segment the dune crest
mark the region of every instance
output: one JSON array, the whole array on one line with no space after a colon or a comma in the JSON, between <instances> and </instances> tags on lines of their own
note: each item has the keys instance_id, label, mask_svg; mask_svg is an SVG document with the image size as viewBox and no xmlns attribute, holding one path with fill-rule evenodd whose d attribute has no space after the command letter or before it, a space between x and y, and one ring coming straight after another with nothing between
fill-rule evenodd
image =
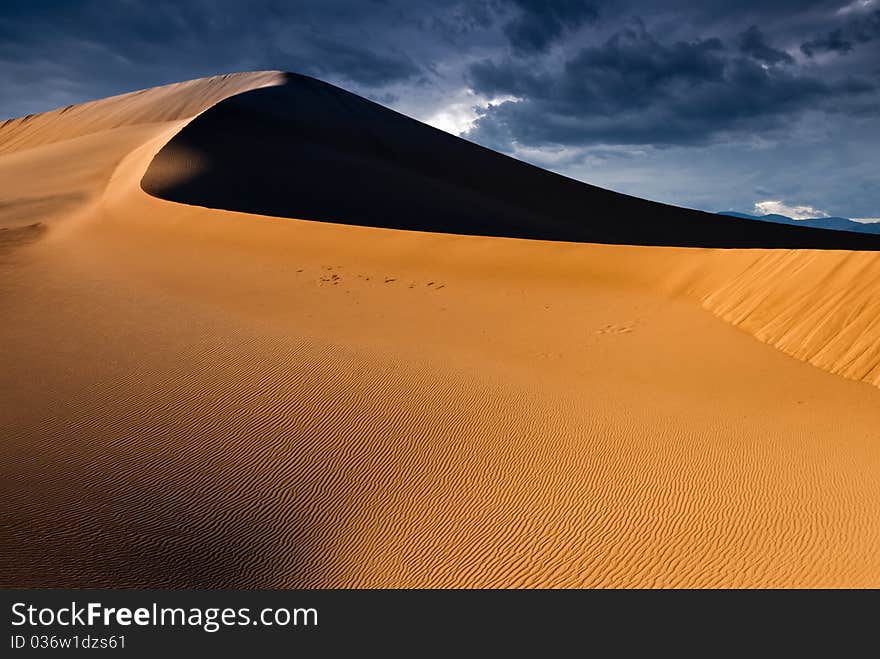
<instances>
[{"instance_id":1,"label":"dune crest","mask_svg":"<svg viewBox=\"0 0 880 659\"><path fill-rule=\"evenodd\" d=\"M0 324L1 520L0 563L5 585L217 587L875 587L880 585L880 404L879 390L812 366L876 384L876 252L791 249L726 249L527 240L274 217L171 201L143 192L145 174L163 186L208 174L217 162L174 142L192 117L229 93L284 81L270 72L136 92L124 105L100 101L11 124L0 160L0 182L0 225L14 231L42 222L29 239L0 243L0 314L14 321ZM14 203L40 197L50 210ZM41 186L23 190L35 171L42 174ZM258 178L265 163L253 162L245 171Z\"/></svg>"},{"instance_id":2,"label":"dune crest","mask_svg":"<svg viewBox=\"0 0 880 659\"><path fill-rule=\"evenodd\" d=\"M44 224L80 211L97 201L120 159L159 132L171 122L185 122L222 99L246 91L284 82L284 75L279 72L230 74L174 84L149 90L143 90L20 118L5 120L0 126L0 229L22 227L38 222Z\"/></svg>"},{"instance_id":3,"label":"dune crest","mask_svg":"<svg viewBox=\"0 0 880 659\"><path fill-rule=\"evenodd\" d=\"M102 131L138 124L157 123L189 118L210 107L219 101L244 92L267 86L282 84L285 78L282 72L268 71L264 72L226 74L172 84L147 90L141 90L81 104L68 106L40 114L6 120L0 124L0 154L13 152L70 139Z\"/></svg>"},{"instance_id":4,"label":"dune crest","mask_svg":"<svg viewBox=\"0 0 880 659\"><path fill-rule=\"evenodd\" d=\"M675 207L610 191L543 170L440 131L334 86L305 76L287 74L284 83L239 94L219 102L189 123L159 152L141 182L146 191L161 198L193 205L265 215L388 228L462 234L561 241L658 246L745 248L791 248L880 250L880 237L752 220ZM159 180L156 170L166 172Z\"/></svg>"}]
</instances>

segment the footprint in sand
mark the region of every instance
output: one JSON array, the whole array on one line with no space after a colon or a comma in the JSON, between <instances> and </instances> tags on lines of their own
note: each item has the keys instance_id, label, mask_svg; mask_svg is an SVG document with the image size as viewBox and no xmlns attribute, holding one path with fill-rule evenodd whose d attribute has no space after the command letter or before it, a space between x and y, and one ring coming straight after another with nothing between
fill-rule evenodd
<instances>
[{"instance_id":1,"label":"footprint in sand","mask_svg":"<svg viewBox=\"0 0 880 659\"><path fill-rule=\"evenodd\" d=\"M634 330L634 323L625 323L623 324L608 324L599 329L594 332L596 334L623 334L632 333Z\"/></svg>"}]
</instances>

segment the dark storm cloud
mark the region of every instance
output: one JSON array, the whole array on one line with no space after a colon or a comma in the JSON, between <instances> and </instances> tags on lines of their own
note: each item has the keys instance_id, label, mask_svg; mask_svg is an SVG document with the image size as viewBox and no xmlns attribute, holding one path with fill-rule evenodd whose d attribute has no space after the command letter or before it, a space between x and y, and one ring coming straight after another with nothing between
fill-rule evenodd
<instances>
[{"instance_id":1,"label":"dark storm cloud","mask_svg":"<svg viewBox=\"0 0 880 659\"><path fill-rule=\"evenodd\" d=\"M271 2L132 0L108 3L91 0L76 3L36 1L0 4L0 78L7 93L0 108L12 115L17 107L38 112L49 107L29 107L30 99L42 95L68 102L228 71L266 68L289 69L371 89L418 78L424 66L412 59L392 36L407 20L401 8L381 3L330 3L313 0L294 3Z\"/></svg>"},{"instance_id":2,"label":"dark storm cloud","mask_svg":"<svg viewBox=\"0 0 880 659\"><path fill-rule=\"evenodd\" d=\"M853 49L853 44L845 37L842 29L836 29L824 35L802 44L801 51L809 57L813 57L819 53L828 52L835 52L841 54L849 53Z\"/></svg>"},{"instance_id":3,"label":"dark storm cloud","mask_svg":"<svg viewBox=\"0 0 880 659\"><path fill-rule=\"evenodd\" d=\"M794 58L786 52L774 48L767 43L766 38L757 26L753 25L740 34L738 40L738 44L740 49L743 53L768 64L777 64L781 63L790 64L794 63Z\"/></svg>"},{"instance_id":4,"label":"dark storm cloud","mask_svg":"<svg viewBox=\"0 0 880 659\"><path fill-rule=\"evenodd\" d=\"M421 70L407 55L391 50L385 52L373 50L356 43L335 42L322 35L301 35L299 44L295 47L285 51L282 46L276 48L277 59L297 62L293 67L302 72L320 76L338 76L369 87L379 87L391 83L413 79L420 74ZM311 56L320 53L320 57Z\"/></svg>"},{"instance_id":5,"label":"dark storm cloud","mask_svg":"<svg viewBox=\"0 0 880 659\"><path fill-rule=\"evenodd\" d=\"M857 16L842 27L836 28L801 45L802 52L810 58L822 53L831 52L839 54L846 54L851 52L857 44L864 44L880 37L880 9L863 16Z\"/></svg>"},{"instance_id":6,"label":"dark storm cloud","mask_svg":"<svg viewBox=\"0 0 880 659\"><path fill-rule=\"evenodd\" d=\"M504 147L506 140L530 146L546 144L580 145L593 143L646 144L702 143L717 135L733 132L765 132L782 126L787 116L841 94L860 95L874 90L867 82L833 85L808 75L797 75L774 67L762 66L761 60L789 61L755 46L766 44L752 32L745 49L752 58L730 53L718 38L663 43L638 22L632 27L614 34L601 46L583 48L553 74L534 73L526 64L513 60L496 63L484 60L469 70L474 88L491 96L511 95L521 100L491 107L477 123L470 137Z\"/></svg>"},{"instance_id":7,"label":"dark storm cloud","mask_svg":"<svg viewBox=\"0 0 880 659\"><path fill-rule=\"evenodd\" d=\"M645 106L653 103L659 91L681 85L694 85L705 81L721 79L725 62L718 54L724 47L718 39L701 40L664 45L652 37L640 23L631 28L616 33L601 46L584 48L552 74L537 73L531 64L509 59L499 63L487 60L474 64L469 71L474 90L491 95L510 95L551 102L557 111L570 112L580 108L599 114L609 114L629 106Z\"/></svg>"},{"instance_id":8,"label":"dark storm cloud","mask_svg":"<svg viewBox=\"0 0 880 659\"><path fill-rule=\"evenodd\" d=\"M599 14L597 6L592 2L581 0L512 0L519 14L504 26L504 31L517 54L530 54L544 51L567 30L575 30L586 22L597 20Z\"/></svg>"}]
</instances>

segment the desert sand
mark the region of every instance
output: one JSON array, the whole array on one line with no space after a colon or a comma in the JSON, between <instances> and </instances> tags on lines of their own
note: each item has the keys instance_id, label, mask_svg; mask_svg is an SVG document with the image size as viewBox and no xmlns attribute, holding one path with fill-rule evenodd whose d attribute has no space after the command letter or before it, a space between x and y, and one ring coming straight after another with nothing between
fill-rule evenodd
<instances>
[{"instance_id":1,"label":"desert sand","mask_svg":"<svg viewBox=\"0 0 880 659\"><path fill-rule=\"evenodd\" d=\"M3 586L232 587L879 587L880 573L880 257L876 237L756 223L642 202L550 175L442 134L316 81L269 72L223 76L166 86L7 121L0 126L0 570ZM462 153L475 164L454 167Z\"/></svg>"}]
</instances>

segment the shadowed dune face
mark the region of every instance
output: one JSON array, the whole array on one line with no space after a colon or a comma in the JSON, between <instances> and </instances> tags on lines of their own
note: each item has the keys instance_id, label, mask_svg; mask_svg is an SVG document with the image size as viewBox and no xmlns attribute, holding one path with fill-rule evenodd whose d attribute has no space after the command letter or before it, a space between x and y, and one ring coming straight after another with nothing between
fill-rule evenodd
<instances>
[{"instance_id":1,"label":"shadowed dune face","mask_svg":"<svg viewBox=\"0 0 880 659\"><path fill-rule=\"evenodd\" d=\"M880 249L880 237L775 224L717 215L665 205L601 189L525 164L425 125L334 86L303 76L287 74L286 84L252 91L224 100L192 121L159 153L141 183L146 192L170 201L257 214L370 226L458 234L614 244L734 248ZM171 169L181 176L166 176Z\"/></svg>"}]
</instances>

